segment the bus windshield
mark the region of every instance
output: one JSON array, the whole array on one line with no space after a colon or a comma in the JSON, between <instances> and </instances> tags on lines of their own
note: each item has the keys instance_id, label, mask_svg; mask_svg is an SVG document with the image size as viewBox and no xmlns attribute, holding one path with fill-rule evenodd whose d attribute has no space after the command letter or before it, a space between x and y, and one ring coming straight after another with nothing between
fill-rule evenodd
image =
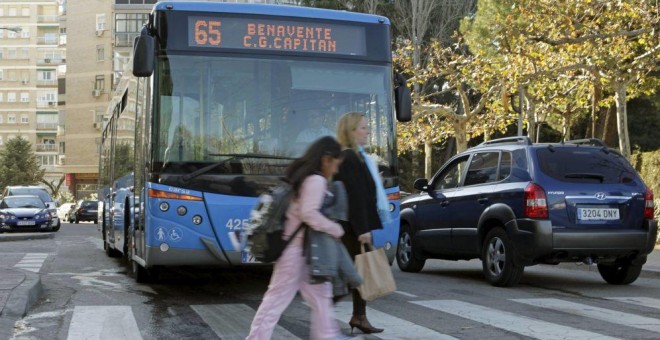
<instances>
[{"instance_id":1,"label":"bus windshield","mask_svg":"<svg viewBox=\"0 0 660 340\"><path fill-rule=\"evenodd\" d=\"M363 112L369 121L371 130L367 151L372 153L384 172L384 176L393 175L392 162L395 157L391 100L391 77L389 65L379 65L295 59L288 59L177 55L170 54L157 59L156 96L153 137L153 169L155 173L186 174L214 163L227 163L212 169L214 174L257 174L280 175L291 159L300 156L311 142L324 135L334 136L337 121L343 113L351 111ZM231 166L238 161L241 166Z\"/></svg>"}]
</instances>

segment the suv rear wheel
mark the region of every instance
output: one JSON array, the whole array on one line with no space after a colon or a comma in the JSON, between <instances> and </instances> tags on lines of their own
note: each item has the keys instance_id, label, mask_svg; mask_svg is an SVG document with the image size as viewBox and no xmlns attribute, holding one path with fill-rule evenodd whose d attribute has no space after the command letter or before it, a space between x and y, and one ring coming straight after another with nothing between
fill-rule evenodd
<instances>
[{"instance_id":1,"label":"suv rear wheel","mask_svg":"<svg viewBox=\"0 0 660 340\"><path fill-rule=\"evenodd\" d=\"M489 231L484 241L482 248L482 263L484 276L492 285L502 287L507 287L516 285L520 280L524 271L524 266L517 265L514 260L515 251L512 243L503 229L498 227Z\"/></svg>"},{"instance_id":2,"label":"suv rear wheel","mask_svg":"<svg viewBox=\"0 0 660 340\"><path fill-rule=\"evenodd\" d=\"M412 234L410 230L410 226L406 224L402 225L397 247L397 254L396 258L398 266L402 271L407 272L417 272L421 271L425 264L425 260L420 260L415 257L412 247Z\"/></svg>"},{"instance_id":3,"label":"suv rear wheel","mask_svg":"<svg viewBox=\"0 0 660 340\"><path fill-rule=\"evenodd\" d=\"M599 264L597 265L599 272L601 276L607 283L611 284L620 285L624 285L629 284L635 281L639 276L641 272L642 268L642 264L633 264L628 261L625 262L612 264Z\"/></svg>"}]
</instances>

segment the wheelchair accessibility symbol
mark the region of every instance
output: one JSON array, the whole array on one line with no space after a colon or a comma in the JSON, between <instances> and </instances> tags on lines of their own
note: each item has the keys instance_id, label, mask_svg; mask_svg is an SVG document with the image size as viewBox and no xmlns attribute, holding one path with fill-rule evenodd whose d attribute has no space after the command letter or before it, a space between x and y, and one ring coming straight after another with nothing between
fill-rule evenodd
<instances>
[{"instance_id":1,"label":"wheelchair accessibility symbol","mask_svg":"<svg viewBox=\"0 0 660 340\"><path fill-rule=\"evenodd\" d=\"M177 228L178 227L173 227L169 232L169 234L168 235L170 240L174 242L177 242L181 240L183 236L181 229Z\"/></svg>"}]
</instances>

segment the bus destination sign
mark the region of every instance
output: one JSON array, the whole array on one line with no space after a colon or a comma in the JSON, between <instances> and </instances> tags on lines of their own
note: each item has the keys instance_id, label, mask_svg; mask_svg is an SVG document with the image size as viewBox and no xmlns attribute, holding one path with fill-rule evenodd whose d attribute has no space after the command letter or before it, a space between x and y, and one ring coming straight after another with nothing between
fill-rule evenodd
<instances>
[{"instance_id":1,"label":"bus destination sign","mask_svg":"<svg viewBox=\"0 0 660 340\"><path fill-rule=\"evenodd\" d=\"M289 51L307 53L321 53L362 56L366 54L366 36L364 27L336 24L275 20L239 18L229 17L197 17L188 18L188 46L193 47L243 49L278 51Z\"/></svg>"}]
</instances>

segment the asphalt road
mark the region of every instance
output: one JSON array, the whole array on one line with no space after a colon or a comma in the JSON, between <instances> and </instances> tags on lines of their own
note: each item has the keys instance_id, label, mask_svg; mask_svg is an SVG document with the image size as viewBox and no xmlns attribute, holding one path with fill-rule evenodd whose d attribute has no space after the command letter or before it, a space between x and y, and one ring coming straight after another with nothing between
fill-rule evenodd
<instances>
[{"instance_id":1,"label":"asphalt road","mask_svg":"<svg viewBox=\"0 0 660 340\"><path fill-rule=\"evenodd\" d=\"M268 284L269 270L262 269L174 268L163 272L159 284L136 285L122 259L112 259L105 256L96 226L89 223L63 225L53 239L4 242L0 254L18 261L26 254L47 254L40 270L44 292L43 296L26 317L16 323L13 339L82 339L86 338L131 339L238 339L245 337L252 317ZM482 339L487 336L498 339L584 339L595 338L660 339L660 273L645 273L634 284L627 286L613 286L605 283L594 267L572 265L528 267L519 286L512 288L493 288L482 279L480 261L428 261L423 271L417 274L403 273L393 266L398 292L369 304L368 316L374 325L387 329L384 333L362 337L366 339ZM309 309L298 296L282 317L274 339L309 338ZM344 333L349 334L350 302L344 301L337 305L337 318Z\"/></svg>"}]
</instances>

